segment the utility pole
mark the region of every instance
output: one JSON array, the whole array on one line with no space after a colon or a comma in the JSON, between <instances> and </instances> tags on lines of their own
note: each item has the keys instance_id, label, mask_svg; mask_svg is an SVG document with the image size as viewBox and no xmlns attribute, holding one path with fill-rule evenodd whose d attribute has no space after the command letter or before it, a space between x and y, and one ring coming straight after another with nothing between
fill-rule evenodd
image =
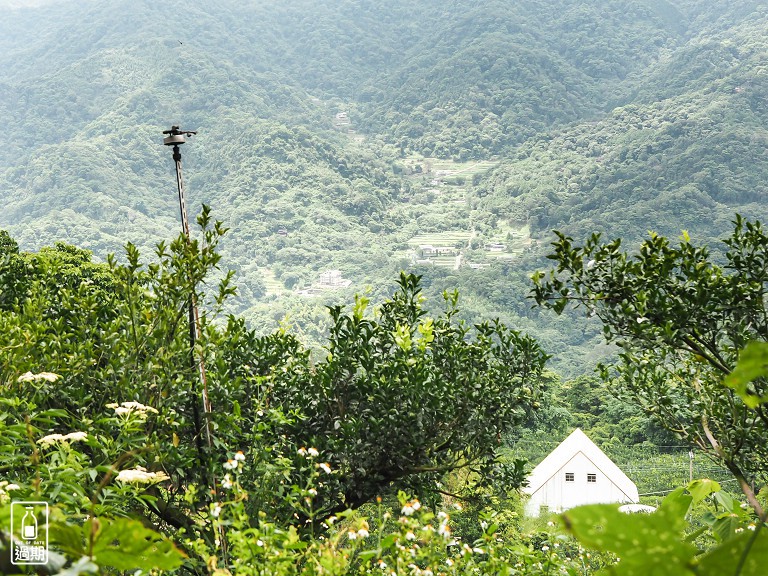
<instances>
[{"instance_id":1,"label":"utility pole","mask_svg":"<svg viewBox=\"0 0 768 576\"><path fill-rule=\"evenodd\" d=\"M191 366L197 370L200 383L202 401L203 421L201 426L197 397L193 395L192 409L195 428L195 437L200 463L205 475L208 476L208 459L212 455L213 443L211 428L211 406L209 398L205 365L202 350L197 358L195 354L195 343L200 339L201 331L199 312L196 299L195 287L193 285L189 296L188 309L190 360ZM188 246L191 242L190 228L187 213L182 173L181 154L179 146L186 142L186 138L196 134L194 130L182 130L179 126L175 125L168 130L163 131L164 137L163 141L164 145L173 147L173 158L175 165L179 204L183 233ZM224 560L227 560L227 546L223 526L219 525L220 541ZM215 476L211 474L210 481L211 496L215 497L219 493ZM204 430L207 451L203 449L201 436Z\"/></svg>"},{"instance_id":2,"label":"utility pole","mask_svg":"<svg viewBox=\"0 0 768 576\"><path fill-rule=\"evenodd\" d=\"M693 450L689 450L689 482L693 482L693 468L694 454Z\"/></svg>"},{"instance_id":3,"label":"utility pole","mask_svg":"<svg viewBox=\"0 0 768 576\"><path fill-rule=\"evenodd\" d=\"M213 444L210 423L211 406L209 401L206 372L202 354L196 360L194 349L195 344L200 338L200 330L199 311L193 286L189 299L188 309L189 323L189 335L191 364L196 367L200 381L204 424L201 426L197 403L192 403L199 448L200 442L201 428L203 429L208 449L212 450ZM182 171L180 145L186 143L186 137L194 135L197 131L183 130L176 126L172 126L171 129L163 132L166 136L162 142L167 146L173 146L173 157L175 164L179 203L183 233L187 243L191 242L190 228L186 208Z\"/></svg>"}]
</instances>

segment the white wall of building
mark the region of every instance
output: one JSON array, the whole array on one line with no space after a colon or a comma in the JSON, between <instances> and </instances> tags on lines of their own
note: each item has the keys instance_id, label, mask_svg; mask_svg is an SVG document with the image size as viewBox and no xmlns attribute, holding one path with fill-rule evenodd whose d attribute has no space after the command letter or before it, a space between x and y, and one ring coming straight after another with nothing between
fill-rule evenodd
<instances>
[{"instance_id":1,"label":"white wall of building","mask_svg":"<svg viewBox=\"0 0 768 576\"><path fill-rule=\"evenodd\" d=\"M584 453L579 452L555 472L530 498L526 507L526 512L531 516L539 516L541 506L547 506L550 512L561 512L570 508L585 504L608 503L625 503L632 502L631 495L626 494L593 462ZM574 481L566 481L566 473L573 474ZM588 482L588 474L595 474L595 482Z\"/></svg>"}]
</instances>

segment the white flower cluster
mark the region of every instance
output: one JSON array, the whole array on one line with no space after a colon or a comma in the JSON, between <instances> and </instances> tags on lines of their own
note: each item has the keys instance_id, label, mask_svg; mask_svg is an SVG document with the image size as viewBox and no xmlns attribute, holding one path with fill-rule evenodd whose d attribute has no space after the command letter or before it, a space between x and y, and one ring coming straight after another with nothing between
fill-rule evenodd
<instances>
[{"instance_id":1,"label":"white flower cluster","mask_svg":"<svg viewBox=\"0 0 768 576\"><path fill-rule=\"evenodd\" d=\"M106 405L107 408L113 409L116 415L125 415L133 413L140 417L146 418L148 413L153 413L157 414L158 412L155 408L133 401L123 402L122 404L112 403Z\"/></svg>"},{"instance_id":2,"label":"white flower cluster","mask_svg":"<svg viewBox=\"0 0 768 576\"><path fill-rule=\"evenodd\" d=\"M164 471L156 472L148 472L145 468L138 466L134 469L123 470L118 473L116 480L118 481L128 483L147 484L160 482L171 479Z\"/></svg>"},{"instance_id":3,"label":"white flower cluster","mask_svg":"<svg viewBox=\"0 0 768 576\"><path fill-rule=\"evenodd\" d=\"M18 377L17 382L31 382L43 380L50 382L54 382L61 377L57 374L48 372L44 372L36 374L28 371L24 374Z\"/></svg>"},{"instance_id":4,"label":"white flower cluster","mask_svg":"<svg viewBox=\"0 0 768 576\"><path fill-rule=\"evenodd\" d=\"M447 538L451 538L451 529L449 525L449 521L450 519L448 514L442 511L440 511L437 516L440 521L439 527L437 531L442 537Z\"/></svg>"},{"instance_id":5,"label":"white flower cluster","mask_svg":"<svg viewBox=\"0 0 768 576\"><path fill-rule=\"evenodd\" d=\"M242 467L245 460L245 456L242 451L238 451L234 456L234 458L228 459L223 465L224 468L228 470L240 470Z\"/></svg>"},{"instance_id":6,"label":"white flower cluster","mask_svg":"<svg viewBox=\"0 0 768 576\"><path fill-rule=\"evenodd\" d=\"M414 512L419 510L421 506L420 502L416 498L410 502L406 503L402 508L401 513L406 516L411 516Z\"/></svg>"},{"instance_id":7,"label":"white flower cluster","mask_svg":"<svg viewBox=\"0 0 768 576\"><path fill-rule=\"evenodd\" d=\"M359 530L350 530L347 535L350 540L354 540L358 538L363 539L370 535L369 530L369 526L367 521L363 520L360 524Z\"/></svg>"},{"instance_id":8,"label":"white flower cluster","mask_svg":"<svg viewBox=\"0 0 768 576\"><path fill-rule=\"evenodd\" d=\"M7 481L0 481L0 503L5 503L10 499L8 493L14 490L19 490L20 486L14 483L10 483Z\"/></svg>"},{"instance_id":9,"label":"white flower cluster","mask_svg":"<svg viewBox=\"0 0 768 576\"><path fill-rule=\"evenodd\" d=\"M20 489L19 485L18 485L14 483L10 483L7 481L0 481L0 493L8 492L9 491L18 490Z\"/></svg>"},{"instance_id":10,"label":"white flower cluster","mask_svg":"<svg viewBox=\"0 0 768 576\"><path fill-rule=\"evenodd\" d=\"M47 447L59 443L66 444L77 441L84 441L87 437L87 432L74 432L64 435L56 433L45 436L36 442L43 447Z\"/></svg>"},{"instance_id":11,"label":"white flower cluster","mask_svg":"<svg viewBox=\"0 0 768 576\"><path fill-rule=\"evenodd\" d=\"M312 447L308 448L302 447L297 450L298 454L304 457L309 458L313 458L319 456L319 452L316 448Z\"/></svg>"}]
</instances>

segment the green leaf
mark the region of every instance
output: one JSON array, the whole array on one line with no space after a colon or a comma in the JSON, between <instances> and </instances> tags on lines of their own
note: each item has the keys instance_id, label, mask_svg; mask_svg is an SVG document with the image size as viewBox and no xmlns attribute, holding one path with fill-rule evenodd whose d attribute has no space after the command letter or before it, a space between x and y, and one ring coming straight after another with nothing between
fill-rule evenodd
<instances>
[{"instance_id":1,"label":"green leaf","mask_svg":"<svg viewBox=\"0 0 768 576\"><path fill-rule=\"evenodd\" d=\"M721 490L719 483L709 479L698 479L689 484L686 489L692 496L694 505L700 502L708 496Z\"/></svg>"},{"instance_id":2,"label":"green leaf","mask_svg":"<svg viewBox=\"0 0 768 576\"><path fill-rule=\"evenodd\" d=\"M68 524L64 522L54 522L49 527L49 535L50 541L56 544L59 549L71 557L80 557L86 554L83 542L81 527Z\"/></svg>"},{"instance_id":3,"label":"green leaf","mask_svg":"<svg viewBox=\"0 0 768 576\"><path fill-rule=\"evenodd\" d=\"M359 558L364 561L370 560L370 559L378 557L380 555L381 551L377 549L370 550L359 552Z\"/></svg>"},{"instance_id":4,"label":"green leaf","mask_svg":"<svg viewBox=\"0 0 768 576\"><path fill-rule=\"evenodd\" d=\"M756 537L749 550L739 576L765 576L768 563L768 533L764 528L757 536L752 531L747 531L731 539L707 553L700 559L697 572L701 576L719 576L737 574L736 569L750 542L751 538Z\"/></svg>"},{"instance_id":5,"label":"green leaf","mask_svg":"<svg viewBox=\"0 0 768 576\"><path fill-rule=\"evenodd\" d=\"M626 514L619 512L617 505L592 505L575 508L566 512L562 517L567 530L573 534L583 546L616 554L620 559L619 563L611 568L613 574L627 576L644 576L651 574L658 576L692 576L691 563L698 550L695 546L681 540L682 530L685 524L684 517L692 500L691 496L683 494L682 489L678 489L667 497L654 514Z\"/></svg>"},{"instance_id":6,"label":"green leaf","mask_svg":"<svg viewBox=\"0 0 768 576\"><path fill-rule=\"evenodd\" d=\"M171 540L152 530L146 528L138 521L125 518L113 519L103 518L97 520L96 536L92 552L92 558L100 566L106 566L121 570L141 569L147 571L152 569L171 570L181 565L185 555L177 549ZM91 526L93 521L86 523Z\"/></svg>"},{"instance_id":7,"label":"green leaf","mask_svg":"<svg viewBox=\"0 0 768 576\"><path fill-rule=\"evenodd\" d=\"M727 514L716 518L712 523L712 530L720 542L726 542L733 538L736 534L736 530L741 527L741 520L737 515Z\"/></svg>"},{"instance_id":8,"label":"green leaf","mask_svg":"<svg viewBox=\"0 0 768 576\"><path fill-rule=\"evenodd\" d=\"M748 384L757 379L768 376L768 343L754 341L749 343L741 352L735 368L724 380L724 384L736 392L748 407L755 408L759 405L768 402L768 396L759 396L748 392Z\"/></svg>"}]
</instances>

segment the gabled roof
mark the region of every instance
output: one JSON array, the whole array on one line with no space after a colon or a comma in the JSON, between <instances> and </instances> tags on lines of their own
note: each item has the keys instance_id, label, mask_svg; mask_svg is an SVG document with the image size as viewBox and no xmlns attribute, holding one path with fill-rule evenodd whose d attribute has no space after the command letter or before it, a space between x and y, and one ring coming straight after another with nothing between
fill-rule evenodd
<instances>
[{"instance_id":1,"label":"gabled roof","mask_svg":"<svg viewBox=\"0 0 768 576\"><path fill-rule=\"evenodd\" d=\"M584 432L577 428L542 461L532 472L528 478L529 484L523 491L529 494L534 494L554 476L570 461L577 455L581 453L593 463L597 469L625 494L630 501L637 501L638 497L636 486L607 455L588 438Z\"/></svg>"}]
</instances>

